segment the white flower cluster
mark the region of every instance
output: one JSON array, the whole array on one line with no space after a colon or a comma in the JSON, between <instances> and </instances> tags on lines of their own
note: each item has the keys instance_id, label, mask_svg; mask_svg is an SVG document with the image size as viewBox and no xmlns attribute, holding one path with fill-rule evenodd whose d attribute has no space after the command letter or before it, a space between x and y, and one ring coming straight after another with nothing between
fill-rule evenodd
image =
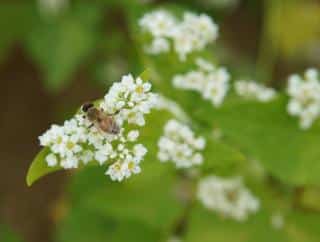
<instances>
[{"instance_id":1,"label":"white flower cluster","mask_svg":"<svg viewBox=\"0 0 320 242\"><path fill-rule=\"evenodd\" d=\"M198 191L198 199L202 202L204 206L211 210L215 211L224 216L232 218L238 221L243 221L247 219L249 213L255 213L259 208L259 200L253 196L249 190L242 184L242 179L238 177L236 178L227 179L214 176L211 176L204 178L199 182Z\"/></svg>"},{"instance_id":2,"label":"white flower cluster","mask_svg":"<svg viewBox=\"0 0 320 242\"><path fill-rule=\"evenodd\" d=\"M205 145L205 139L201 137L196 137L193 131L187 126L183 124L176 120L171 119L167 122L164 128L164 134L159 140L158 145L159 149L158 153L158 157L161 162L165 162L170 161L174 162L177 168L188 168L194 165L200 165L203 161L203 157L200 151L204 149Z\"/></svg>"},{"instance_id":3,"label":"white flower cluster","mask_svg":"<svg viewBox=\"0 0 320 242\"><path fill-rule=\"evenodd\" d=\"M184 74L179 74L174 76L172 81L173 85L177 88L188 90L193 90L197 91L201 93L204 99L210 100L214 106L220 106L222 103L226 95L229 88L229 82L230 76L226 69L221 67L216 67L207 61L201 58L196 59L197 70L192 70Z\"/></svg>"},{"instance_id":4,"label":"white flower cluster","mask_svg":"<svg viewBox=\"0 0 320 242\"><path fill-rule=\"evenodd\" d=\"M267 102L273 99L276 95L276 91L261 84L257 83L253 81L247 81L242 80L235 82L234 86L236 93L240 96L248 99L252 99L257 100L263 102Z\"/></svg>"},{"instance_id":5,"label":"white flower cluster","mask_svg":"<svg viewBox=\"0 0 320 242\"><path fill-rule=\"evenodd\" d=\"M307 130L320 115L320 84L319 79L320 77L318 71L314 69L308 69L305 73L304 77L300 77L299 75L294 75L290 76L288 86L288 93L291 98L288 105L288 111L290 115L297 116L300 118L300 127Z\"/></svg>"},{"instance_id":6,"label":"white flower cluster","mask_svg":"<svg viewBox=\"0 0 320 242\"><path fill-rule=\"evenodd\" d=\"M40 144L50 148L50 154L47 155L46 160L48 166L55 166L59 165L65 169L76 168L82 163L84 165L91 161L96 161L101 165L106 163L111 164L106 173L113 180L121 181L129 177L133 174L139 173L141 169L139 165L148 150L141 144L136 143L139 136L139 131L135 129L131 130L122 126L126 122L136 124L141 126L145 124L144 115L150 112L150 109L156 105L156 95L150 92L151 84L144 82L139 78L135 79L130 75L122 77L121 82L114 83L110 90L106 95L100 105L101 111L109 114L113 114L116 121L120 128L119 134L110 134L101 130L90 121L84 113L79 113L73 118L65 122L63 126L54 125L40 137Z\"/></svg>"},{"instance_id":7,"label":"white flower cluster","mask_svg":"<svg viewBox=\"0 0 320 242\"><path fill-rule=\"evenodd\" d=\"M150 92L151 88L151 84L148 82L144 82L139 76L136 80L130 75L126 75L128 76L123 76L121 82L117 82L113 84L108 93L104 98L104 102L100 103L100 108L109 112L107 113L114 113L119 112L119 115L116 115L117 121L120 126L124 121L141 126L145 125L144 115L149 113L151 108L155 107L157 104L157 97L154 93Z\"/></svg>"},{"instance_id":8,"label":"white flower cluster","mask_svg":"<svg viewBox=\"0 0 320 242\"><path fill-rule=\"evenodd\" d=\"M145 48L146 52L153 54L165 53L170 51L170 41L172 41L174 50L178 55L181 60L185 60L187 55L192 52L204 49L208 44L216 39L218 35L218 27L210 17L204 14L197 15L189 12L185 12L181 21L179 21L176 17L166 10L156 10L146 14L139 20L139 24L142 29L152 35L152 43Z\"/></svg>"}]
</instances>

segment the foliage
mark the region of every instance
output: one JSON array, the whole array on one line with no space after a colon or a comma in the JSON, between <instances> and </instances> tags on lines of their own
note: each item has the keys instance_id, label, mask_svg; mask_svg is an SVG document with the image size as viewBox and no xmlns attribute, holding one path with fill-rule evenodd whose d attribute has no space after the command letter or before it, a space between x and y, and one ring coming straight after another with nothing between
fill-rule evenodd
<instances>
[{"instance_id":1,"label":"foliage","mask_svg":"<svg viewBox=\"0 0 320 242\"><path fill-rule=\"evenodd\" d=\"M14 232L10 227L5 224L1 223L0 226L0 241L3 242L22 242L22 240L19 235Z\"/></svg>"},{"instance_id":2,"label":"foliage","mask_svg":"<svg viewBox=\"0 0 320 242\"><path fill-rule=\"evenodd\" d=\"M195 91L174 88L172 81L174 76L194 69L197 58L201 57L212 63L218 64L219 56L218 48L211 46L203 50L194 51L183 62L172 49L166 54L152 55L145 53L145 43L150 42L150 35L141 31L137 21L148 8L137 1L118 3L113 1L109 3L99 2L92 5L79 3L55 19L47 19L39 16L33 30L28 33L20 30L3 40L4 46L8 46L11 41L21 34L26 38L26 48L34 61L39 65L44 74L45 85L52 91L60 90L68 85L79 66L96 57L101 47L101 39L107 42L107 53L101 54L103 60L108 52L113 56L118 53L135 72L148 68L148 76L144 75L145 80L151 80L155 91L177 103L188 119L184 119L172 110L166 109L154 110L147 117L147 125L142 128L140 140L149 150L142 165L142 173L122 183L115 183L106 178L96 166L87 167L73 175L68 192L68 198L64 205L68 208L66 216L58 224L56 238L57 242L78 241L166 241L175 234L188 242L205 241L290 241L315 242L319 240L319 202L320 169L318 144L320 124L316 121L309 130L300 130L297 118L290 116L287 112L288 97L284 88L278 92L275 98L269 102L261 102L240 97L231 87L222 105L217 108ZM246 184L261 199L260 211L242 223L233 221L219 213L214 213L206 209L196 196L198 180L212 174L223 177L242 176ZM172 118L182 121L188 125L198 134L206 139L206 146L203 152L204 164L191 169L177 170L171 163L161 164L157 156L158 150L158 141L162 134L164 125ZM290 55L310 41L316 39L318 34L312 23L308 33L302 36L296 31L301 28L286 26L287 22L282 22L275 1L271 2L265 19L266 38L271 39L273 51L279 48L286 55ZM123 23L126 33L116 33L114 38L105 38L102 31L103 11L110 8L122 9L125 18ZM36 157L29 168L26 184L31 185L40 178L52 172L59 171L62 167L48 167L44 158L49 152L49 148L43 148ZM305 22L312 22L319 18L318 9L309 4L286 1L279 1L285 9L286 18L295 20L296 8L303 9L299 14ZM169 4L160 6L181 17L184 11L199 5L187 1L184 6ZM274 225L272 220L277 213L281 214L284 225ZM240 76L234 75L230 83L230 87ZM231 69L231 73L239 73L239 69ZM24 14L31 10L25 6Z\"/></svg>"},{"instance_id":3,"label":"foliage","mask_svg":"<svg viewBox=\"0 0 320 242\"><path fill-rule=\"evenodd\" d=\"M34 59L41 67L44 73L45 84L49 89L54 91L62 88L68 84L71 80L71 76L74 72L79 64L83 63L83 60L88 58L89 55L97 44L100 37L98 26L99 21L101 17L101 11L95 6L79 5L81 6L76 7L73 12L68 13L60 18L51 20L42 19L34 26L27 39L27 48Z\"/></svg>"}]
</instances>

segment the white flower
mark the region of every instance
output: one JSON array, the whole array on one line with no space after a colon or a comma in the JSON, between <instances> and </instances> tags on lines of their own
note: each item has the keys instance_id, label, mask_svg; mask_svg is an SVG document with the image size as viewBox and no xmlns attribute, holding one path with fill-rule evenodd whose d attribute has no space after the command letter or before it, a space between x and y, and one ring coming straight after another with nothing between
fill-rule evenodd
<instances>
[{"instance_id":1,"label":"white flower","mask_svg":"<svg viewBox=\"0 0 320 242\"><path fill-rule=\"evenodd\" d=\"M49 167L51 167L56 166L56 165L58 161L57 162L57 157L53 154L52 153L46 156L46 161Z\"/></svg>"},{"instance_id":2,"label":"white flower","mask_svg":"<svg viewBox=\"0 0 320 242\"><path fill-rule=\"evenodd\" d=\"M133 130L129 132L128 135L128 140L132 142L137 140L137 139L139 136L139 131L137 130Z\"/></svg>"},{"instance_id":3,"label":"white flower","mask_svg":"<svg viewBox=\"0 0 320 242\"><path fill-rule=\"evenodd\" d=\"M150 92L151 84L147 82L143 82L140 78L134 79L131 75L127 75L122 78L121 82L113 85L110 89L109 93L105 96L104 101L99 106L110 113L114 113L119 112L117 116L119 122L121 123L125 120L131 123L141 126L145 125L144 115L150 112L150 109L156 105L156 95Z\"/></svg>"},{"instance_id":4,"label":"white flower","mask_svg":"<svg viewBox=\"0 0 320 242\"><path fill-rule=\"evenodd\" d=\"M169 51L170 49L170 43L167 39L160 37L158 38L154 38L149 46L145 47L145 51L150 54L156 54L165 53Z\"/></svg>"},{"instance_id":5,"label":"white flower","mask_svg":"<svg viewBox=\"0 0 320 242\"><path fill-rule=\"evenodd\" d=\"M197 149L201 150L205 148L205 143L206 143L204 138L201 137L194 140L194 145Z\"/></svg>"},{"instance_id":6,"label":"white flower","mask_svg":"<svg viewBox=\"0 0 320 242\"><path fill-rule=\"evenodd\" d=\"M82 150L82 147L78 144L78 140L77 136L73 135L71 136L64 136L65 139L63 139L63 148L60 152L60 155L63 157L70 157L74 155Z\"/></svg>"},{"instance_id":7,"label":"white flower","mask_svg":"<svg viewBox=\"0 0 320 242\"><path fill-rule=\"evenodd\" d=\"M185 28L190 30L192 35L193 33L197 38L195 44L198 44L197 48L201 49L208 43L215 40L218 36L218 27L212 20L208 15L202 14L198 15L188 12L187 11L184 15L184 19L183 20L182 25L185 25Z\"/></svg>"},{"instance_id":8,"label":"white flower","mask_svg":"<svg viewBox=\"0 0 320 242\"><path fill-rule=\"evenodd\" d=\"M136 159L140 161L146 154L147 153L147 149L141 144L136 144L133 149L133 152L136 158Z\"/></svg>"},{"instance_id":9,"label":"white flower","mask_svg":"<svg viewBox=\"0 0 320 242\"><path fill-rule=\"evenodd\" d=\"M157 10L146 14L139 20L139 24L142 29L146 31L151 33L153 36L158 37L169 37L172 30L175 26L176 24L176 20L174 16L170 13L168 11L162 10Z\"/></svg>"},{"instance_id":10,"label":"white flower","mask_svg":"<svg viewBox=\"0 0 320 242\"><path fill-rule=\"evenodd\" d=\"M202 70L208 72L214 71L215 67L210 63L206 60L202 58L197 58L196 61L195 60L197 66Z\"/></svg>"},{"instance_id":11,"label":"white flower","mask_svg":"<svg viewBox=\"0 0 320 242\"><path fill-rule=\"evenodd\" d=\"M314 69L308 69L305 73L304 78L297 75L293 75L289 77L288 89L288 93L290 98L287 109L289 114L293 116L298 116L300 119L300 126L302 129L306 129L310 128L313 123L320 115L320 85L318 72Z\"/></svg>"},{"instance_id":12,"label":"white flower","mask_svg":"<svg viewBox=\"0 0 320 242\"><path fill-rule=\"evenodd\" d=\"M62 158L60 162L60 164L63 168L67 169L78 168L79 160L76 156L69 156L71 157Z\"/></svg>"},{"instance_id":13,"label":"white flower","mask_svg":"<svg viewBox=\"0 0 320 242\"><path fill-rule=\"evenodd\" d=\"M124 173L126 178L130 177L133 174L137 174L141 172L141 169L139 165L139 161L137 161L132 159L127 161L124 164Z\"/></svg>"},{"instance_id":14,"label":"white flower","mask_svg":"<svg viewBox=\"0 0 320 242\"><path fill-rule=\"evenodd\" d=\"M50 129L41 136L39 137L40 143L40 145L44 146L48 146L54 143L60 143L62 142L63 134L63 128L57 125L52 125Z\"/></svg>"},{"instance_id":15,"label":"white flower","mask_svg":"<svg viewBox=\"0 0 320 242\"><path fill-rule=\"evenodd\" d=\"M57 137L52 140L51 148L51 151L56 154L61 154L61 156L65 156L66 151L65 148L65 142L68 138L68 136L64 134L63 134L56 136Z\"/></svg>"},{"instance_id":16,"label":"white flower","mask_svg":"<svg viewBox=\"0 0 320 242\"><path fill-rule=\"evenodd\" d=\"M198 51L204 49L208 43L213 42L217 38L218 34L218 28L216 24L212 20L210 17L204 14L197 15L189 12L185 12L183 17L183 21L178 25L176 27L173 31L173 35L174 49L178 54L181 60L185 60L186 55L194 51Z\"/></svg>"},{"instance_id":17,"label":"white flower","mask_svg":"<svg viewBox=\"0 0 320 242\"><path fill-rule=\"evenodd\" d=\"M151 34L153 38L151 43L145 47L145 51L150 54L156 54L169 52L170 48L170 42L172 42L173 48L181 60L185 60L188 54L194 51L199 51L203 49L211 42L215 41L218 35L218 27L210 17L204 14L197 15L189 12L184 12L182 20L177 20L170 12L163 10L157 10L146 14L139 20L139 24L142 29L143 30Z\"/></svg>"},{"instance_id":18,"label":"white flower","mask_svg":"<svg viewBox=\"0 0 320 242\"><path fill-rule=\"evenodd\" d=\"M145 124L144 114L139 110L135 109L127 110L129 109L124 109L121 114L123 118L128 120L128 123L136 124L140 126L144 126Z\"/></svg>"},{"instance_id":19,"label":"white flower","mask_svg":"<svg viewBox=\"0 0 320 242\"><path fill-rule=\"evenodd\" d=\"M176 120L169 120L166 124L164 128L164 132L163 136L159 138L158 145L159 148L158 155L159 160L163 162L170 161L174 162L177 168L188 168L194 165L198 165L202 164L203 160L202 154L198 152L204 149L205 145L205 140L201 137L196 137L191 129L187 126L181 123Z\"/></svg>"},{"instance_id":20,"label":"white flower","mask_svg":"<svg viewBox=\"0 0 320 242\"><path fill-rule=\"evenodd\" d=\"M65 169L77 168L81 162L84 164L94 160L101 165L106 164L111 164L106 173L113 180L120 181L131 176L131 174L138 174L141 170L139 165L148 150L141 144L135 144L139 136L139 130L126 128L122 127L126 123L130 123L141 126L145 125L144 115L150 112L151 109L157 105L156 95L150 92L152 84L142 81L141 78L134 79L130 74L122 78L121 82L114 83L97 108L101 108L107 115L112 115L119 126L120 130L118 134L107 133L101 130L97 127L87 118L85 113L79 113L73 118L64 122L63 126L54 125L39 138L41 145L49 147L51 152L44 158L49 166L55 166L59 165Z\"/></svg>"},{"instance_id":21,"label":"white flower","mask_svg":"<svg viewBox=\"0 0 320 242\"><path fill-rule=\"evenodd\" d=\"M247 219L249 213L255 213L259 208L259 202L243 184L242 179L238 178L233 178L227 179L214 176L211 176L204 178L199 182L197 195L199 200L203 203L204 206L210 210L215 211L223 216L232 218L238 221L243 221Z\"/></svg>"},{"instance_id":22,"label":"white flower","mask_svg":"<svg viewBox=\"0 0 320 242\"><path fill-rule=\"evenodd\" d=\"M194 49L194 44L196 41L195 36L190 34L185 34L188 33L188 29L184 29L181 27L174 30L173 41L173 46L175 51L178 55L180 60L185 62L187 54L191 53Z\"/></svg>"},{"instance_id":23,"label":"white flower","mask_svg":"<svg viewBox=\"0 0 320 242\"><path fill-rule=\"evenodd\" d=\"M108 159L108 158L112 152L113 150L111 144L107 143L105 144L100 147L99 148L95 153L95 158L98 162L101 165L105 163Z\"/></svg>"},{"instance_id":24,"label":"white flower","mask_svg":"<svg viewBox=\"0 0 320 242\"><path fill-rule=\"evenodd\" d=\"M276 95L276 93L274 89L266 87L253 81L245 81L241 80L234 83L235 90L238 95L248 99L254 99L263 102L267 102L273 99Z\"/></svg>"},{"instance_id":25,"label":"white flower","mask_svg":"<svg viewBox=\"0 0 320 242\"><path fill-rule=\"evenodd\" d=\"M217 68L209 62L199 57L196 61L198 67L196 70L192 70L184 74L179 74L174 76L172 82L175 87L180 89L189 90L194 90L202 94L202 97L207 100L210 100L214 106L219 107L222 103L226 95L229 88L229 82L230 76L225 68Z\"/></svg>"},{"instance_id":26,"label":"white flower","mask_svg":"<svg viewBox=\"0 0 320 242\"><path fill-rule=\"evenodd\" d=\"M125 165L123 163L119 162L115 162L114 164L110 165L106 173L106 175L109 175L112 180L115 181L122 181L125 177Z\"/></svg>"},{"instance_id":27,"label":"white flower","mask_svg":"<svg viewBox=\"0 0 320 242\"><path fill-rule=\"evenodd\" d=\"M91 161L93 160L94 156L93 152L89 150L85 150L82 154L81 159L84 164L86 164Z\"/></svg>"}]
</instances>

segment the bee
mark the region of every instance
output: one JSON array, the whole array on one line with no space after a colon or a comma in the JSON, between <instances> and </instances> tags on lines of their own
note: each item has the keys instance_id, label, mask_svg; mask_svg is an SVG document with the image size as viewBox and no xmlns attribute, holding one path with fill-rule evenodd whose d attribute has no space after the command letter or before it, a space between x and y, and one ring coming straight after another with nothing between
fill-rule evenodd
<instances>
[{"instance_id":1,"label":"bee","mask_svg":"<svg viewBox=\"0 0 320 242\"><path fill-rule=\"evenodd\" d=\"M120 130L120 128L116 122L114 115L118 113L119 112L112 114L107 114L101 109L96 108L93 103L88 102L82 105L82 111L87 114L86 115L88 119L92 122L92 126L89 127L95 126L97 129L110 134L119 134Z\"/></svg>"}]
</instances>

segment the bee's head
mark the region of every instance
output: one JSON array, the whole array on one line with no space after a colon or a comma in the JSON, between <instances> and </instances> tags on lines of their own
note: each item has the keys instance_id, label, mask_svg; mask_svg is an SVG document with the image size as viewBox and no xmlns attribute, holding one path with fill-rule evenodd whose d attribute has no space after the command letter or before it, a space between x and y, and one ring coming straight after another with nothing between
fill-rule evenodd
<instances>
[{"instance_id":1,"label":"bee's head","mask_svg":"<svg viewBox=\"0 0 320 242\"><path fill-rule=\"evenodd\" d=\"M82 105L82 111L84 112L88 112L88 110L94 106L93 103L86 103Z\"/></svg>"}]
</instances>

